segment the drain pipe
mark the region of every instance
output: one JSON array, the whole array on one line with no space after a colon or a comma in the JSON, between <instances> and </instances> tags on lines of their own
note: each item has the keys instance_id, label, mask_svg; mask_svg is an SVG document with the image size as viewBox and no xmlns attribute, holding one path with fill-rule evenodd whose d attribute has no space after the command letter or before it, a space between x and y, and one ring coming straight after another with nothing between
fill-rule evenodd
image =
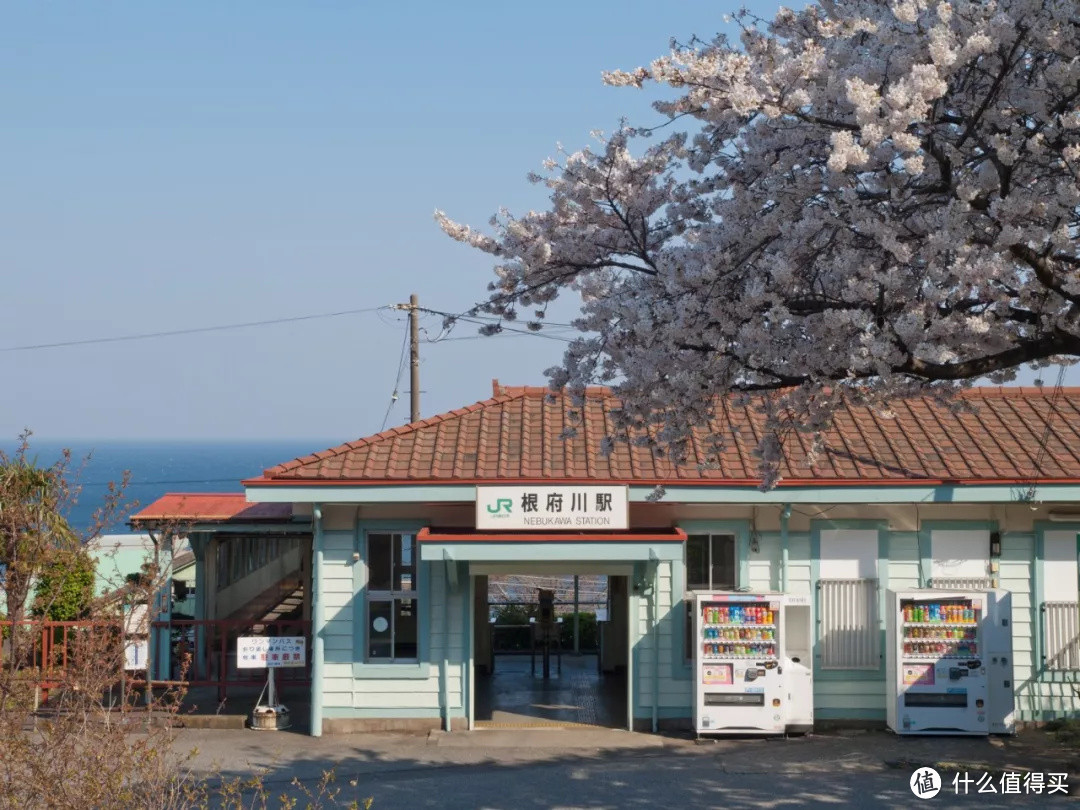
<instances>
[{"instance_id":1,"label":"drain pipe","mask_svg":"<svg viewBox=\"0 0 1080 810\"><path fill-rule=\"evenodd\" d=\"M790 504L783 504L780 514L781 546L781 570L780 593L788 593L789 575L789 520L792 510Z\"/></svg>"},{"instance_id":2,"label":"drain pipe","mask_svg":"<svg viewBox=\"0 0 1080 810\"><path fill-rule=\"evenodd\" d=\"M310 735L318 737L322 735L323 708L322 689L322 681L324 650L324 615L322 599L323 533L321 504L313 504L313 556L311 577L312 589L312 657L311 668L312 674L310 724Z\"/></svg>"},{"instance_id":3,"label":"drain pipe","mask_svg":"<svg viewBox=\"0 0 1080 810\"><path fill-rule=\"evenodd\" d=\"M659 667L660 649L656 616L657 612L655 600L656 590L655 576L652 591L648 598L650 614L650 622L652 630L654 651L653 660L652 697L652 733L656 734L658 730L659 696Z\"/></svg>"},{"instance_id":4,"label":"drain pipe","mask_svg":"<svg viewBox=\"0 0 1080 810\"><path fill-rule=\"evenodd\" d=\"M448 733L451 731L451 721L449 701L448 676L448 668L449 664L446 650L444 645L444 651L442 660L440 664L440 672L439 676L440 684L440 699L444 731ZM444 640L444 644L448 643Z\"/></svg>"},{"instance_id":5,"label":"drain pipe","mask_svg":"<svg viewBox=\"0 0 1080 810\"><path fill-rule=\"evenodd\" d=\"M660 649L656 606L657 584L659 576L659 566L655 553L650 548L650 557L657 563L649 566L653 569L651 582L648 583L646 594L649 617L649 623L652 635L653 647L652 708L652 733L658 733L659 709L659 669Z\"/></svg>"}]
</instances>

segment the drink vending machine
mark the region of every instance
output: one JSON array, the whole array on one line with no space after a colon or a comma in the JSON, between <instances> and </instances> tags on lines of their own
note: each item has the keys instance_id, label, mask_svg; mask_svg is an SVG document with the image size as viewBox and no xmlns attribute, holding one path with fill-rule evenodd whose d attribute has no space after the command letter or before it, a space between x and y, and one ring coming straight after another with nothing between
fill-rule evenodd
<instances>
[{"instance_id":1,"label":"drink vending machine","mask_svg":"<svg viewBox=\"0 0 1080 810\"><path fill-rule=\"evenodd\" d=\"M695 727L698 734L783 734L787 729L807 731L813 724L813 691L810 661L810 609L808 596L791 597L783 594L713 593L697 595L695 599Z\"/></svg>"},{"instance_id":2,"label":"drink vending machine","mask_svg":"<svg viewBox=\"0 0 1080 810\"><path fill-rule=\"evenodd\" d=\"M887 641L887 724L897 734L988 734L993 723L996 733L1012 724L1011 659L1011 629L1007 615L1009 601L990 598L997 592L924 589L888 592ZM1004 706L1004 693L998 680L1007 686L1009 705ZM991 691L997 702L991 706Z\"/></svg>"}]
</instances>

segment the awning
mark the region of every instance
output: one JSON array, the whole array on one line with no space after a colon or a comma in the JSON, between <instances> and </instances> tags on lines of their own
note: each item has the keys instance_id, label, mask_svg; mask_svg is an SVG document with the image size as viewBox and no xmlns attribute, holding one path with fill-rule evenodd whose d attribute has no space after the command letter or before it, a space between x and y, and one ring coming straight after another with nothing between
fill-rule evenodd
<instances>
[{"instance_id":1,"label":"awning","mask_svg":"<svg viewBox=\"0 0 1080 810\"><path fill-rule=\"evenodd\" d=\"M578 532L480 532L470 529L440 529L427 527L417 534L421 560L425 561L576 562L597 561L626 562L666 560L682 560L686 531L670 527L624 531L582 533Z\"/></svg>"}]
</instances>

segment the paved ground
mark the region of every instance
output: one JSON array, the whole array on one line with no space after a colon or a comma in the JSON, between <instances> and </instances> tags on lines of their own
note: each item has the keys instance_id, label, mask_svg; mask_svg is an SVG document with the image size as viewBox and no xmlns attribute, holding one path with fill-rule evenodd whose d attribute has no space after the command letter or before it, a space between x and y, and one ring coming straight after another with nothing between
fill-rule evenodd
<instances>
[{"instance_id":1,"label":"paved ground","mask_svg":"<svg viewBox=\"0 0 1080 810\"><path fill-rule=\"evenodd\" d=\"M552 654L549 664L549 679L543 679L542 654L534 657L527 655L497 655L493 675L477 677L475 701L475 720L477 726L488 728L523 728L575 723L612 728L625 728L627 712L626 675L600 674L596 655L563 655L560 665Z\"/></svg>"},{"instance_id":2,"label":"paved ground","mask_svg":"<svg viewBox=\"0 0 1080 810\"><path fill-rule=\"evenodd\" d=\"M1080 752L1061 747L1042 731L1027 732L1011 739L899 738L884 732L847 732L784 740L726 740L697 744L692 740L608 730L490 730L423 735L364 734L313 738L288 732L188 730L178 731L179 750L200 749L191 764L199 773L245 775L261 768L274 796L288 790L293 777L314 785L322 771L332 767L349 797L375 797L374 810L401 808L658 808L673 807L776 808L909 806L920 803L908 786L913 771L920 766L936 766L945 780L942 792L925 806L1009 807L1074 801L1069 797L1024 794L1024 782L1018 782L1019 795L1001 795L1002 772L1070 772L1067 782L1080 788ZM952 782L957 773L970 776L969 795L956 797ZM977 779L990 772L998 794L979 793Z\"/></svg>"}]
</instances>

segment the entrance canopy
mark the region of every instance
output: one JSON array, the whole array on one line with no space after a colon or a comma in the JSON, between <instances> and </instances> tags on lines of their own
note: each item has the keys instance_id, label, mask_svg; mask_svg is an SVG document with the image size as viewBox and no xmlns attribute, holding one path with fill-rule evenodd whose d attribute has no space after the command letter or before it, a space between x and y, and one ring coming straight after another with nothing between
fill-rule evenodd
<instances>
[{"instance_id":1,"label":"entrance canopy","mask_svg":"<svg viewBox=\"0 0 1080 810\"><path fill-rule=\"evenodd\" d=\"M658 528L627 531L578 533L574 532L480 532L470 529L443 529L423 528L417 536L422 561L497 562L643 562L682 559L686 533L679 528Z\"/></svg>"}]
</instances>

